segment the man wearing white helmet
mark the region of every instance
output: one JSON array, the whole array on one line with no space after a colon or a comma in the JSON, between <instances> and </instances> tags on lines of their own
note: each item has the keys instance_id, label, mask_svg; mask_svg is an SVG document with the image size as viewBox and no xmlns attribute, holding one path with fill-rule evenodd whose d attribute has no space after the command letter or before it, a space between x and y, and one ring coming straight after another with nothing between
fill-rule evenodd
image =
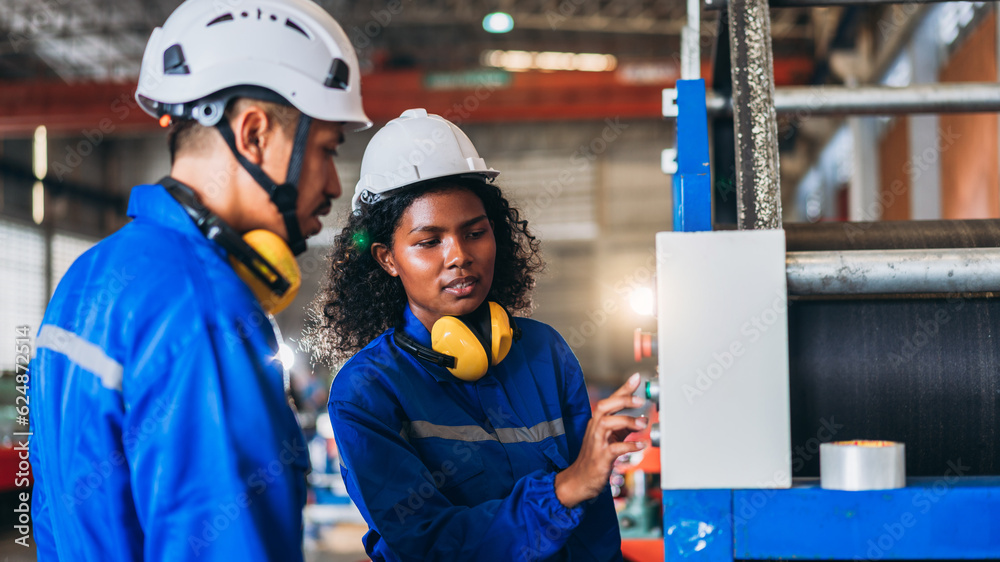
<instances>
[{"instance_id":1,"label":"man wearing white helmet","mask_svg":"<svg viewBox=\"0 0 1000 562\"><path fill-rule=\"evenodd\" d=\"M145 52L136 99L145 110L170 129L171 174L157 183L133 188L128 213L135 220L76 260L56 289L38 333L31 382L31 459L35 480L31 516L40 560L302 560L302 513L308 457L301 431L287 401L272 318L296 295L300 275L293 255L305 250L305 239L321 230L319 218L342 191L332 159L345 130L369 126L361 104L359 66L346 35L332 17L309 0L231 0L223 4L188 0L152 33Z\"/></svg>"}]
</instances>

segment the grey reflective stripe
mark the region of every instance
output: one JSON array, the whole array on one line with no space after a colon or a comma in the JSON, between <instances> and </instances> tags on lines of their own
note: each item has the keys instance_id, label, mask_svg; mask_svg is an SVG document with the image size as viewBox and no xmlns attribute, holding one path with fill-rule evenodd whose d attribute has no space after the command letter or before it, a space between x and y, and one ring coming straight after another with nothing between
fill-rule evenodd
<instances>
[{"instance_id":1,"label":"grey reflective stripe","mask_svg":"<svg viewBox=\"0 0 1000 562\"><path fill-rule=\"evenodd\" d=\"M475 425L453 426L439 425L424 421L411 421L407 432L410 438L427 438L434 437L452 440L469 442L484 441L498 441L502 443L512 443L525 442L532 443L541 441L547 438L559 436L565 434L564 423L561 417L551 421L544 421L530 428L525 427L511 428L497 428L494 433L489 433L481 427Z\"/></svg>"},{"instance_id":2,"label":"grey reflective stripe","mask_svg":"<svg viewBox=\"0 0 1000 562\"><path fill-rule=\"evenodd\" d=\"M496 440L495 436L485 431L482 427L474 425L456 426L451 426L439 425L424 421L410 421L409 436L412 438L424 438L435 437L453 440L471 442Z\"/></svg>"},{"instance_id":3,"label":"grey reflective stripe","mask_svg":"<svg viewBox=\"0 0 1000 562\"><path fill-rule=\"evenodd\" d=\"M82 368L91 372L99 377L103 386L113 390L121 390L123 368L121 364L107 356L102 348L73 333L53 325L43 325L36 341L36 348L43 348L65 355L68 359Z\"/></svg>"},{"instance_id":4,"label":"grey reflective stripe","mask_svg":"<svg viewBox=\"0 0 1000 562\"><path fill-rule=\"evenodd\" d=\"M541 441L549 437L555 437L565 434L564 424L562 418L555 419L555 420L542 422L530 428L521 427L517 428L496 428L496 433L499 439L503 443L527 442L532 443Z\"/></svg>"}]
</instances>

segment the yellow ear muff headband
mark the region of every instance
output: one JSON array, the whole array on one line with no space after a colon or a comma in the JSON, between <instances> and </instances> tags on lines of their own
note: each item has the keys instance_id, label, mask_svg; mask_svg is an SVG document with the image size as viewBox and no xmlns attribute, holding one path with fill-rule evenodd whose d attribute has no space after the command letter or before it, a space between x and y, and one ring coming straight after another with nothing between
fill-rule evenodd
<instances>
[{"instance_id":1,"label":"yellow ear muff headband","mask_svg":"<svg viewBox=\"0 0 1000 562\"><path fill-rule=\"evenodd\" d=\"M288 306L296 296L301 284L301 272L290 248L280 236L267 230L255 230L241 236L217 216L200 203L191 188L167 176L159 182L185 210L205 237L218 243L228 252L231 264L238 275L249 287L268 314L276 314Z\"/></svg>"},{"instance_id":2,"label":"yellow ear muff headband","mask_svg":"<svg viewBox=\"0 0 1000 562\"><path fill-rule=\"evenodd\" d=\"M432 348L421 345L398 328L395 333L396 342L404 349L419 358L447 368L455 377L470 382L477 381L485 375L489 366L496 366L506 357L514 340L520 339L520 331L500 303L486 302L474 312L462 317L446 316L436 321L431 331Z\"/></svg>"}]
</instances>

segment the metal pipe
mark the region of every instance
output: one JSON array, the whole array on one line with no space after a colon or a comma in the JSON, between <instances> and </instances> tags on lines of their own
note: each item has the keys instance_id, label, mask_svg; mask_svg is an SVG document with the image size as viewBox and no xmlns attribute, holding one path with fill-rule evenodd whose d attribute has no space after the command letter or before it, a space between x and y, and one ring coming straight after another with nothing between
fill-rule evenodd
<instances>
[{"instance_id":1,"label":"metal pipe","mask_svg":"<svg viewBox=\"0 0 1000 562\"><path fill-rule=\"evenodd\" d=\"M701 7L700 0L687 0L687 22L681 33L681 79L690 80L700 79L701 67L700 38L700 13Z\"/></svg>"},{"instance_id":2,"label":"metal pipe","mask_svg":"<svg viewBox=\"0 0 1000 562\"><path fill-rule=\"evenodd\" d=\"M958 249L882 250L800 252L787 252L786 259L788 293L798 295L903 294L926 293L978 293L1000 291L1000 248L966 248Z\"/></svg>"},{"instance_id":3,"label":"metal pipe","mask_svg":"<svg viewBox=\"0 0 1000 562\"><path fill-rule=\"evenodd\" d=\"M948 2L954 0L769 0L769 7L776 8L795 7L799 8L804 7L833 6L863 6L889 4L923 4ZM727 9L730 0L705 0L705 6L707 10L714 10Z\"/></svg>"},{"instance_id":4,"label":"metal pipe","mask_svg":"<svg viewBox=\"0 0 1000 562\"><path fill-rule=\"evenodd\" d=\"M921 84L900 88L884 86L844 87L831 86L813 87L784 87L775 89L774 98L775 111L779 114L799 114L803 117L841 115L879 115L929 113L1000 112L1000 83L992 82L984 83ZM710 93L706 99L708 114L713 115L732 115L732 99Z\"/></svg>"}]
</instances>

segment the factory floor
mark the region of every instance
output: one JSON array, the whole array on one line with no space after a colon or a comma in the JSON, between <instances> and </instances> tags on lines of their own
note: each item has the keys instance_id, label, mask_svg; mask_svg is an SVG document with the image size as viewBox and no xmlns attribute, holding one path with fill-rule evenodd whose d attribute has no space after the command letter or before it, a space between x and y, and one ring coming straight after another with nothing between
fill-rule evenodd
<instances>
[{"instance_id":1,"label":"factory floor","mask_svg":"<svg viewBox=\"0 0 1000 562\"><path fill-rule=\"evenodd\" d=\"M368 529L366 524L342 523L321 530L318 539L314 541L307 541L305 552L305 562L360 562L369 560L362 546L362 538Z\"/></svg>"},{"instance_id":2,"label":"factory floor","mask_svg":"<svg viewBox=\"0 0 1000 562\"><path fill-rule=\"evenodd\" d=\"M362 547L362 538L368 527L364 524L356 521L361 517L351 505L323 512L308 508L306 514L308 531L305 543L305 562L365 562L369 560ZM0 494L0 562L35 562L37 557L33 536L28 549L14 542L21 535L14 529L13 506L13 497L9 494Z\"/></svg>"},{"instance_id":3,"label":"factory floor","mask_svg":"<svg viewBox=\"0 0 1000 562\"><path fill-rule=\"evenodd\" d=\"M305 562L358 562L369 561L361 545L361 538L368 528L354 525L340 525L336 530L332 530L324 537L324 541L313 550L307 550L305 554ZM12 529L7 526L0 534L0 562L35 562L37 558L33 542L29 548L22 547L13 541L20 535Z\"/></svg>"}]
</instances>

